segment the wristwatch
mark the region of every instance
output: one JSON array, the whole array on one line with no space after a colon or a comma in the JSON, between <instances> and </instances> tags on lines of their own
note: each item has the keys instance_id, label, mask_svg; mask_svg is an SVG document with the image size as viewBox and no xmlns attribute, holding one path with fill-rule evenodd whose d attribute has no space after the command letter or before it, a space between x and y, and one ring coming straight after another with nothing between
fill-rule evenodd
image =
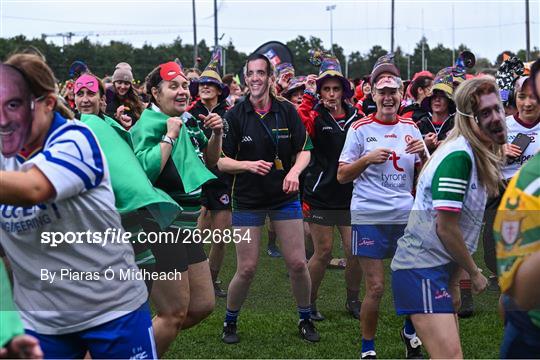
<instances>
[{"instance_id":1,"label":"wristwatch","mask_svg":"<svg viewBox=\"0 0 540 360\"><path fill-rule=\"evenodd\" d=\"M166 135L163 135L161 141L162 142L167 143L174 147L175 143L176 143L177 139L174 139Z\"/></svg>"}]
</instances>

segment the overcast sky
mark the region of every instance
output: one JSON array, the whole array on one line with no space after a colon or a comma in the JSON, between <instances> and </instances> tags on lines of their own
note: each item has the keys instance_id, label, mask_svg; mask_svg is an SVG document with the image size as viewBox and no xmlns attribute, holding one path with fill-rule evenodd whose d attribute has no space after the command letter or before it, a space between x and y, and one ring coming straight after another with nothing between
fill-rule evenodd
<instances>
[{"instance_id":1,"label":"overcast sky","mask_svg":"<svg viewBox=\"0 0 540 360\"><path fill-rule=\"evenodd\" d=\"M51 34L70 32L99 33L99 37L89 36L90 41L108 43L111 39L129 42L138 47L146 43L152 44L169 43L179 35L185 43L193 44L192 0L186 0L128 0L0 0L0 37L9 37L22 34L28 37L40 37L42 33ZM336 8L332 11L334 41L345 49L346 55L355 50L365 53L374 45L380 45L386 49L390 49L390 1L345 1L341 0L319 1L281 0L265 1L218 0L218 17L219 35L224 34L221 43L227 43L230 39L239 51L249 53L266 41L275 40L286 42L299 35L320 37L327 48L330 43L330 11L326 11L326 6L335 4ZM494 0L488 1L472 0L434 1L410 0L404 1L396 0L395 13L395 43L410 53L424 33L432 47L441 42L448 47L464 43L473 50L478 57L488 57L492 62L501 51L526 49L525 24L525 0ZM208 45L214 45L213 0L196 0L198 40L205 39ZM530 47L540 46L540 0L530 0ZM51 41L62 44L62 37L49 37ZM74 43L83 37L73 37Z\"/></svg>"}]
</instances>

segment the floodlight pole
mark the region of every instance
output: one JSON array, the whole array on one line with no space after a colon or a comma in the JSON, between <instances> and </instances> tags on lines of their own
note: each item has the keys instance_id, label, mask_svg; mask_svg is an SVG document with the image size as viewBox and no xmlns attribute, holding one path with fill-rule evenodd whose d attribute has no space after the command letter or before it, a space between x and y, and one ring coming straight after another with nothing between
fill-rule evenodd
<instances>
[{"instance_id":1,"label":"floodlight pole","mask_svg":"<svg viewBox=\"0 0 540 360\"><path fill-rule=\"evenodd\" d=\"M334 5L326 6L326 11L329 11L330 13L330 43L331 41L330 49L332 54L334 54L333 45L333 15L332 13L333 11L336 7L335 3Z\"/></svg>"},{"instance_id":2,"label":"floodlight pole","mask_svg":"<svg viewBox=\"0 0 540 360\"><path fill-rule=\"evenodd\" d=\"M394 51L394 23L395 5L395 0L392 0L391 3L391 53L395 52Z\"/></svg>"},{"instance_id":3,"label":"floodlight pole","mask_svg":"<svg viewBox=\"0 0 540 360\"><path fill-rule=\"evenodd\" d=\"M217 0L214 0L214 42L214 48L216 49L218 45L218 15L217 4Z\"/></svg>"},{"instance_id":4,"label":"floodlight pole","mask_svg":"<svg viewBox=\"0 0 540 360\"><path fill-rule=\"evenodd\" d=\"M525 0L526 20L526 61L528 62L530 59L530 29L529 10L529 0Z\"/></svg>"},{"instance_id":5,"label":"floodlight pole","mask_svg":"<svg viewBox=\"0 0 540 360\"><path fill-rule=\"evenodd\" d=\"M192 5L193 21L193 25L194 45L194 52L193 59L194 67L197 68L198 66L197 57L198 59L198 47L197 36L196 19L196 15L195 0L192 0Z\"/></svg>"}]
</instances>

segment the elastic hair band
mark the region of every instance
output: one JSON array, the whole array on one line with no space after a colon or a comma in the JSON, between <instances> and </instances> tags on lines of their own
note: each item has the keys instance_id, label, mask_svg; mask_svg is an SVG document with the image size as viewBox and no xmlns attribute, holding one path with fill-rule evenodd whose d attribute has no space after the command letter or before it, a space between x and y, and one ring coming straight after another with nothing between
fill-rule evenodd
<instances>
[{"instance_id":1,"label":"elastic hair band","mask_svg":"<svg viewBox=\"0 0 540 360\"><path fill-rule=\"evenodd\" d=\"M459 108L458 109L456 105L456 112L461 115L463 116L472 118L477 124L478 122L478 121L476 117L476 116L462 112Z\"/></svg>"}]
</instances>

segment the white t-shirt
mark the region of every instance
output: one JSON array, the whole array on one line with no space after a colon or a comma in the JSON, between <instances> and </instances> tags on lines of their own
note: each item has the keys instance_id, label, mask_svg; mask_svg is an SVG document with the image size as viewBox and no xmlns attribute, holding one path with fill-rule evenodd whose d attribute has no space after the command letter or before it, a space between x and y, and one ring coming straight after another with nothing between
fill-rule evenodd
<instances>
[{"instance_id":1,"label":"white t-shirt","mask_svg":"<svg viewBox=\"0 0 540 360\"><path fill-rule=\"evenodd\" d=\"M63 243L53 247L43 241L43 234L56 232L60 234L90 232L103 234L108 229L122 229L110 183L108 168L104 156L94 135L88 127L79 121L69 121L56 114L42 149L35 152L26 159L21 156L5 158L0 155L0 169L6 171L25 171L35 166L44 174L54 187L56 194L55 199L39 205L25 207L0 204L0 241L12 265L15 283L14 298L26 328L42 334L65 334L85 330L113 320L139 308L148 299L144 282L140 280L120 280L119 271L137 271L132 245L128 243L102 245L97 243ZM116 275L112 280L105 279L104 272L110 267ZM54 280L44 274L56 274Z\"/></svg>"},{"instance_id":2,"label":"white t-shirt","mask_svg":"<svg viewBox=\"0 0 540 360\"><path fill-rule=\"evenodd\" d=\"M507 164L503 168L503 175L506 180L512 178L522 165L532 158L540 149L540 121L531 126L528 126L514 116L508 116L506 119L508 143L512 143L518 133L522 133L530 137L532 141L521 155L514 159L509 160Z\"/></svg>"},{"instance_id":3,"label":"white t-shirt","mask_svg":"<svg viewBox=\"0 0 540 360\"><path fill-rule=\"evenodd\" d=\"M405 149L408 143L414 139L422 139L422 135L412 120L399 117L393 123L384 123L375 118L375 113L364 118L353 123L349 129L339 162L344 163L353 163L367 153L378 148L389 148L393 150L391 157L384 163L369 165L361 175L354 180L353 194L350 207L352 224L407 224L408 215L413 203L413 197L411 193L413 188L415 165L421 161L417 154L406 154Z\"/></svg>"}]
</instances>

